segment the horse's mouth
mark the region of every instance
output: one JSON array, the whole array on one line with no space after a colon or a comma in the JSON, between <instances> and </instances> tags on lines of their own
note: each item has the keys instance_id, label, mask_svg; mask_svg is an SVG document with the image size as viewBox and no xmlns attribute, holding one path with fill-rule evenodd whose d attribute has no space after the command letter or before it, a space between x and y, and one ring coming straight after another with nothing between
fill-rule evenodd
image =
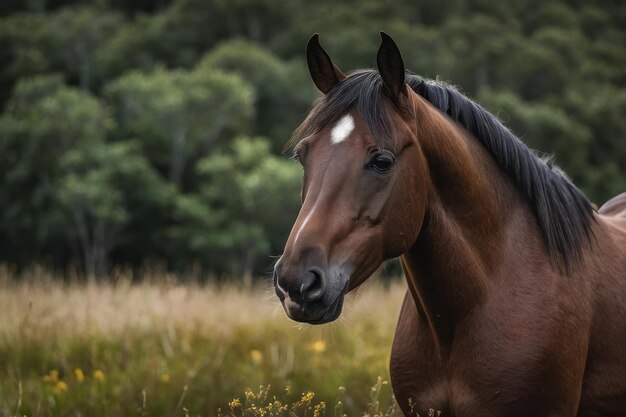
<instances>
[{"instance_id":1,"label":"horse's mouth","mask_svg":"<svg viewBox=\"0 0 626 417\"><path fill-rule=\"evenodd\" d=\"M341 314L347 286L345 286L334 300L325 310L320 303L315 303L311 305L307 304L298 304L288 299L284 299L282 303L286 313L291 319L296 321L315 325L328 323L337 319Z\"/></svg>"}]
</instances>

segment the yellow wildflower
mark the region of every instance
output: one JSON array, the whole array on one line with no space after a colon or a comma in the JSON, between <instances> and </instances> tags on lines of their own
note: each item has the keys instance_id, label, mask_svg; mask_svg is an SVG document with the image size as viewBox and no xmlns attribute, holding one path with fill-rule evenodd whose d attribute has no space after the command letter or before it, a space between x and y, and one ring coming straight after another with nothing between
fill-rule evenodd
<instances>
[{"instance_id":1,"label":"yellow wildflower","mask_svg":"<svg viewBox=\"0 0 626 417\"><path fill-rule=\"evenodd\" d=\"M44 382L50 382L48 383L56 382L58 379L58 371L54 370L51 370L48 374L41 377L41 380Z\"/></svg>"},{"instance_id":2,"label":"yellow wildflower","mask_svg":"<svg viewBox=\"0 0 626 417\"><path fill-rule=\"evenodd\" d=\"M169 383L170 381L170 375L167 373L165 373L160 376L160 381L164 383Z\"/></svg>"},{"instance_id":3,"label":"yellow wildflower","mask_svg":"<svg viewBox=\"0 0 626 417\"><path fill-rule=\"evenodd\" d=\"M254 363L259 364L263 361L263 354L260 350L256 349L252 349L250 352L250 355Z\"/></svg>"},{"instance_id":4,"label":"yellow wildflower","mask_svg":"<svg viewBox=\"0 0 626 417\"><path fill-rule=\"evenodd\" d=\"M229 404L229 405L231 409L235 409L241 407L241 403L239 399L240 398L234 398Z\"/></svg>"},{"instance_id":5,"label":"yellow wildflower","mask_svg":"<svg viewBox=\"0 0 626 417\"><path fill-rule=\"evenodd\" d=\"M103 371L96 369L93 373L93 377L98 381L103 382L106 380L106 377Z\"/></svg>"},{"instance_id":6,"label":"yellow wildflower","mask_svg":"<svg viewBox=\"0 0 626 417\"><path fill-rule=\"evenodd\" d=\"M310 343L309 349L314 352L319 353L321 353L325 351L327 346L325 341L323 340L319 340L315 342L311 344Z\"/></svg>"},{"instance_id":7,"label":"yellow wildflower","mask_svg":"<svg viewBox=\"0 0 626 417\"><path fill-rule=\"evenodd\" d=\"M58 381L58 371L56 370L51 370L48 374L40 378L44 382L48 382L53 383Z\"/></svg>"},{"instance_id":8,"label":"yellow wildflower","mask_svg":"<svg viewBox=\"0 0 626 417\"><path fill-rule=\"evenodd\" d=\"M59 395L68 390L68 385L63 381L58 381L55 385L53 389L53 393L58 396Z\"/></svg>"},{"instance_id":9,"label":"yellow wildflower","mask_svg":"<svg viewBox=\"0 0 626 417\"><path fill-rule=\"evenodd\" d=\"M74 371L74 376L77 382L83 382L85 377L83 372L82 369L78 368L77 367Z\"/></svg>"},{"instance_id":10,"label":"yellow wildflower","mask_svg":"<svg viewBox=\"0 0 626 417\"><path fill-rule=\"evenodd\" d=\"M315 395L315 393L311 391L308 391L305 395L303 392L301 400L303 402L311 402Z\"/></svg>"},{"instance_id":11,"label":"yellow wildflower","mask_svg":"<svg viewBox=\"0 0 626 417\"><path fill-rule=\"evenodd\" d=\"M245 390L244 394L246 398L247 401L250 401L255 399L255 396L251 389L250 390L249 388Z\"/></svg>"},{"instance_id":12,"label":"yellow wildflower","mask_svg":"<svg viewBox=\"0 0 626 417\"><path fill-rule=\"evenodd\" d=\"M314 412L313 417L321 417L321 415L325 410L326 407L325 402L322 401L317 405L314 408Z\"/></svg>"}]
</instances>

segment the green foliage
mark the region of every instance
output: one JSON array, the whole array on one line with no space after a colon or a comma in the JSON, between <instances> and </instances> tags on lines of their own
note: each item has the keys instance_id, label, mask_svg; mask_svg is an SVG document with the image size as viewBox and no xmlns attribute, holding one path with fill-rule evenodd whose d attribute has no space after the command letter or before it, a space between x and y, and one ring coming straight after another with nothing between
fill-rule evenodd
<instances>
[{"instance_id":1,"label":"green foliage","mask_svg":"<svg viewBox=\"0 0 626 417\"><path fill-rule=\"evenodd\" d=\"M240 137L235 139L228 150L215 153L200 160L196 167L200 181L198 194L182 196L179 200L178 215L183 222L173 230L173 237L187 242L190 253L206 253L215 268L225 269L232 276L250 275L259 254L280 253L291 219L295 219L299 200L300 170L296 165L270 154L268 141L261 138Z\"/></svg>"},{"instance_id":2,"label":"green foliage","mask_svg":"<svg viewBox=\"0 0 626 417\"><path fill-rule=\"evenodd\" d=\"M5 209L0 224L0 260L24 266L41 261L62 268L78 263L86 273L98 275L114 265L164 262L177 271L196 265L207 275L267 271L271 255L279 254L297 207L299 170L294 162L281 159L281 148L317 94L308 78L304 56L304 44L312 32L321 32L325 47L344 71L374 66L379 29L389 32L400 44L408 68L427 77L450 80L500 116L528 144L542 152L556 154L557 162L597 204L626 189L626 48L623 7L614 1L573 2L528 0L496 3L486 0L436 0L383 2L370 0L273 2L258 0L170 0L151 2L39 0L22 2L8 1L0 5L0 105L0 201Z\"/></svg>"},{"instance_id":3,"label":"green foliage","mask_svg":"<svg viewBox=\"0 0 626 417\"><path fill-rule=\"evenodd\" d=\"M195 71L177 70L168 71L159 67L149 75L134 71L112 82L106 89L107 94L118 110L118 119L122 130L121 135L136 137L142 142L144 152L156 167L168 172L168 179L172 184L181 185L188 160L192 157L198 157L209 152L214 142L227 132L241 130L252 112L253 90L240 77L219 71L208 71L200 69Z\"/></svg>"},{"instance_id":4,"label":"green foliage","mask_svg":"<svg viewBox=\"0 0 626 417\"><path fill-rule=\"evenodd\" d=\"M10 242L3 243L8 250L2 254L9 259L13 256L19 256L18 248L28 248L32 257L60 250L53 248L58 242L63 240L64 232L69 225L69 218L58 204L58 185L64 169L62 160L70 152L83 152L103 141L107 131L112 128L113 122L107 110L98 99L87 93L71 87L64 87L57 77L37 77L20 81L16 87L12 98L7 107L8 111L0 117L0 136L2 140L1 165L3 185L0 189L0 195L3 202L4 214L0 226L3 235L10 237Z\"/></svg>"},{"instance_id":5,"label":"green foliage","mask_svg":"<svg viewBox=\"0 0 626 417\"><path fill-rule=\"evenodd\" d=\"M314 87L308 81L306 69L299 65L283 61L261 45L242 40L235 40L221 43L203 57L198 66L198 71L209 72L220 70L229 73L238 75L252 84L257 94L255 106L256 115L255 126L258 133L273 140L272 147L275 152L280 152L294 127L292 122L305 113L314 97ZM308 89L300 86L309 85Z\"/></svg>"},{"instance_id":6,"label":"green foliage","mask_svg":"<svg viewBox=\"0 0 626 417\"><path fill-rule=\"evenodd\" d=\"M83 89L90 89L100 81L98 70L98 56L100 49L122 24L122 16L115 12L96 8L83 7L79 8L68 8L45 14L34 13L13 15L0 20L0 44L9 46L3 52L5 60L9 63L4 75L16 79L23 76L54 71L63 72L66 79L76 83Z\"/></svg>"},{"instance_id":7,"label":"green foliage","mask_svg":"<svg viewBox=\"0 0 626 417\"><path fill-rule=\"evenodd\" d=\"M513 130L531 147L557 156L557 163L568 173L577 173L591 170L587 157L591 139L591 132L586 126L574 120L562 110L546 104L535 104L522 101L515 94L508 92L496 93L484 90L479 97L479 101L496 115ZM574 178L579 185L587 185L584 177ZM560 157L563 155L568 155L567 159Z\"/></svg>"},{"instance_id":8,"label":"green foliage","mask_svg":"<svg viewBox=\"0 0 626 417\"><path fill-rule=\"evenodd\" d=\"M57 187L57 199L65 213L71 214L73 228L67 230L67 237L76 240L80 246L87 276L103 275L107 270L109 251L119 245L120 236L128 232L125 227L132 218L133 212L144 205L153 208L166 205L169 198L173 197L173 191L164 184L141 153L139 147L134 142L112 143L97 143L84 150L76 149L67 152L61 159L62 172ZM137 206L129 205L133 200L137 202Z\"/></svg>"}]
</instances>

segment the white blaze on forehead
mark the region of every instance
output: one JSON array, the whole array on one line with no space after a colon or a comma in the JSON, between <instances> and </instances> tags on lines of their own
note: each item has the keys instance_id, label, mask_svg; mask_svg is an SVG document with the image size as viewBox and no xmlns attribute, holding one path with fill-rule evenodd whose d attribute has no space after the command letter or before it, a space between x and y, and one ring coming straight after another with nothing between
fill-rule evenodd
<instances>
[{"instance_id":1,"label":"white blaze on forehead","mask_svg":"<svg viewBox=\"0 0 626 417\"><path fill-rule=\"evenodd\" d=\"M350 134L353 130L355 126L353 117L348 114L341 118L333 128L331 132L331 136L330 138L332 144L337 144L345 140Z\"/></svg>"}]
</instances>

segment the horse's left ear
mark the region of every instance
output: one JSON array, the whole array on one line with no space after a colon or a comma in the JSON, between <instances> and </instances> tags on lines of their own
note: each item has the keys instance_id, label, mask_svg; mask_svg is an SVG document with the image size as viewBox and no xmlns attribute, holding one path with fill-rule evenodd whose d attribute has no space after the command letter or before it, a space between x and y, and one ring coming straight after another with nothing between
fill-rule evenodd
<instances>
[{"instance_id":1,"label":"horse's left ear","mask_svg":"<svg viewBox=\"0 0 626 417\"><path fill-rule=\"evenodd\" d=\"M405 68L401 54L397 46L390 36L383 32L380 32L382 42L377 54L377 66L382 79L384 89L387 94L396 105L402 105L407 95L405 83Z\"/></svg>"}]
</instances>

